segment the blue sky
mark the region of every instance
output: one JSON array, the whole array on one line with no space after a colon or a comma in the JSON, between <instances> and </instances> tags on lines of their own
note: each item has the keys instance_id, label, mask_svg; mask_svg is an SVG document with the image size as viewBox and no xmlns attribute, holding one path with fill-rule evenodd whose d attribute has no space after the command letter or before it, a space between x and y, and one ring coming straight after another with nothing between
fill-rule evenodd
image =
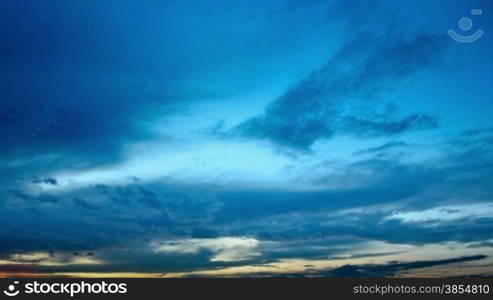
<instances>
[{"instance_id":1,"label":"blue sky","mask_svg":"<svg viewBox=\"0 0 493 300\"><path fill-rule=\"evenodd\" d=\"M3 1L1 6L0 137L0 275L19 273L84 276L107 274L115 276L403 276L493 275L493 186L493 98L493 21L491 1L335 1L71 1ZM458 43L446 34L450 28L465 35L481 29L485 34L473 43ZM457 20L470 16L474 23L469 32L461 32ZM482 9L482 15L471 15L471 9Z\"/></svg>"}]
</instances>

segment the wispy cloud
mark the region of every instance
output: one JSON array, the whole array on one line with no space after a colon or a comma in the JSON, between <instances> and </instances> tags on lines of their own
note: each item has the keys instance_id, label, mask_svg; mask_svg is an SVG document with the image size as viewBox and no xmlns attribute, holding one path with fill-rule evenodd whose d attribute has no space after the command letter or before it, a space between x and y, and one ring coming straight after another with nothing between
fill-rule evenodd
<instances>
[{"instance_id":1,"label":"wispy cloud","mask_svg":"<svg viewBox=\"0 0 493 300\"><path fill-rule=\"evenodd\" d=\"M214 255L211 259L212 262L230 262L250 260L261 255L258 248L260 243L259 241L253 238L239 237L219 237L221 238L203 239L191 239L171 241L163 242L164 243L154 242L152 248L157 252L175 253L186 254L195 254L202 250L208 250L214 253Z\"/></svg>"},{"instance_id":2,"label":"wispy cloud","mask_svg":"<svg viewBox=\"0 0 493 300\"><path fill-rule=\"evenodd\" d=\"M412 74L429 66L436 60L444 49L446 44L443 37L432 35L419 35L413 38L404 38L398 35L376 37L366 32L349 41L334 54L326 65L310 74L269 105L263 114L253 117L237 126L231 131L255 138L267 139L278 144L301 149L308 149L316 140L329 138L336 134L345 133L363 137L381 135L390 136L409 131L437 128L438 122L434 116L415 114L401 118L395 117L391 111L379 116L370 106L366 107L365 117L352 115L350 107L354 104L350 101L355 99L375 105L381 93Z\"/></svg>"}]
</instances>

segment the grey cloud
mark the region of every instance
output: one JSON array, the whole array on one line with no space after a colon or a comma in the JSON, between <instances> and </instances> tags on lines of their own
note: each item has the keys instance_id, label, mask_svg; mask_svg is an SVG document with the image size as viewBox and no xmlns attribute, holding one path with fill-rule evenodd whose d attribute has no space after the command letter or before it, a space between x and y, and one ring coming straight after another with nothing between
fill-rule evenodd
<instances>
[{"instance_id":1,"label":"grey cloud","mask_svg":"<svg viewBox=\"0 0 493 300\"><path fill-rule=\"evenodd\" d=\"M140 186L139 188L140 196L138 197L138 201L150 207L157 208L161 207L161 203L155 193L145 188Z\"/></svg>"},{"instance_id":2,"label":"grey cloud","mask_svg":"<svg viewBox=\"0 0 493 300\"><path fill-rule=\"evenodd\" d=\"M350 277L354 278L369 277L393 277L398 273L423 268L448 265L465 262L470 262L481 261L489 256L483 255L476 255L474 256L465 256L439 260L429 260L406 262L390 262L387 264L375 264L353 265L345 265L332 269L323 270L317 269L309 269L302 273L275 274L263 272L259 272L247 274L243 274L243 277L254 277L276 278L280 277L297 278L315 278L338 277ZM205 277L203 276L195 274L186 277ZM477 276L481 276L484 274L477 274Z\"/></svg>"},{"instance_id":3,"label":"grey cloud","mask_svg":"<svg viewBox=\"0 0 493 300\"><path fill-rule=\"evenodd\" d=\"M470 245L469 247L472 248L486 247L493 248L493 241L485 241L481 242L477 242Z\"/></svg>"},{"instance_id":4,"label":"grey cloud","mask_svg":"<svg viewBox=\"0 0 493 300\"><path fill-rule=\"evenodd\" d=\"M484 127L482 128L475 128L463 131L461 134L463 136L472 138L482 136L489 135L493 134L493 128L489 127Z\"/></svg>"},{"instance_id":5,"label":"grey cloud","mask_svg":"<svg viewBox=\"0 0 493 300\"><path fill-rule=\"evenodd\" d=\"M42 203L51 203L53 204L59 202L59 198L49 194L45 193L38 195L31 195L22 191L16 190L12 190L8 193L12 196L17 199L19 199L27 202L38 201Z\"/></svg>"},{"instance_id":6,"label":"grey cloud","mask_svg":"<svg viewBox=\"0 0 493 300\"><path fill-rule=\"evenodd\" d=\"M366 186L340 190L328 189L301 192L271 189L255 190L240 190L219 192L218 197L223 203L223 207L217 214L217 221L229 221L247 219L256 219L272 215L280 215L298 211L299 212L315 211L326 208L330 208L334 210L345 208L361 206L367 204L376 204L389 203L410 198L418 194L426 188L439 183L443 180L443 175L446 171L440 169L436 170L419 165L409 164L402 164L394 161L379 159L369 159L350 164L348 167L354 171L360 170L373 174L374 182L371 186ZM317 179L316 183L323 187L324 183L331 180L331 175L324 175Z\"/></svg>"},{"instance_id":7,"label":"grey cloud","mask_svg":"<svg viewBox=\"0 0 493 300\"><path fill-rule=\"evenodd\" d=\"M57 185L58 183L56 179L52 178L45 178L41 179L37 179L33 180L33 183L39 183L37 184L41 183L53 185Z\"/></svg>"},{"instance_id":8,"label":"grey cloud","mask_svg":"<svg viewBox=\"0 0 493 300\"><path fill-rule=\"evenodd\" d=\"M398 36L373 38L368 32L348 42L336 52L325 66L313 72L269 105L263 114L251 118L229 131L230 135L239 134L255 138L266 139L278 144L300 149L308 149L316 140L329 138L336 134L344 133L359 136L394 135L408 131L437 128L438 123L435 117L422 114L415 114L400 118L394 117L389 120L380 120L370 106L366 108L369 112L370 120L346 113L347 107L353 105L351 99L358 99L360 105L369 101L374 104L381 91L388 89L397 82L407 76L431 65L443 51L446 44L444 37L433 35L420 35L411 39Z\"/></svg>"},{"instance_id":9,"label":"grey cloud","mask_svg":"<svg viewBox=\"0 0 493 300\"><path fill-rule=\"evenodd\" d=\"M414 131L439 128L438 120L434 116L414 114L396 121L387 121L369 120L356 117L346 117L342 122L342 131L346 131L355 135L364 137L367 136L390 136L409 131Z\"/></svg>"},{"instance_id":10,"label":"grey cloud","mask_svg":"<svg viewBox=\"0 0 493 300\"><path fill-rule=\"evenodd\" d=\"M478 261L487 258L487 255L477 255L475 256L466 256L448 259L438 260L407 262L393 262L382 265L346 265L329 271L318 273L320 275L331 277L391 277L400 272L416 269L443 265L457 263L472 261Z\"/></svg>"},{"instance_id":11,"label":"grey cloud","mask_svg":"<svg viewBox=\"0 0 493 300\"><path fill-rule=\"evenodd\" d=\"M73 203L81 207L88 209L94 210L101 209L97 206L92 204L85 200L78 198L73 198Z\"/></svg>"}]
</instances>

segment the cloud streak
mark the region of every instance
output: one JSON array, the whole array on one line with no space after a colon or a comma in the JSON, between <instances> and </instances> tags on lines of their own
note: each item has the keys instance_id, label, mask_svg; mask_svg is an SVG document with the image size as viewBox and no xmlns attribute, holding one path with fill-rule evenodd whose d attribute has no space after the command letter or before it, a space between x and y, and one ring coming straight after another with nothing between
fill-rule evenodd
<instances>
[{"instance_id":1,"label":"cloud streak","mask_svg":"<svg viewBox=\"0 0 493 300\"><path fill-rule=\"evenodd\" d=\"M434 116L415 114L400 118L390 114L380 115L368 106L364 117L348 113L355 99L362 103L375 103L383 91L387 90L412 74L432 65L446 45L443 37L432 35L419 35L413 38L404 38L400 35L373 37L368 32L351 40L341 47L323 67L313 72L271 103L265 110L263 114L250 118L232 130L246 136L269 140L277 144L299 149L307 149L319 139L327 139L337 134L350 134L358 136L390 136L410 131L438 128L438 122Z\"/></svg>"}]
</instances>

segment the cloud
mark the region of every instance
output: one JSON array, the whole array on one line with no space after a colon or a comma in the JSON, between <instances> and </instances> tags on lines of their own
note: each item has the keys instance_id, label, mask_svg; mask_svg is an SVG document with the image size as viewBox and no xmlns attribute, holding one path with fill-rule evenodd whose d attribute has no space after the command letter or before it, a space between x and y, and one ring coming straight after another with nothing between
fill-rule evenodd
<instances>
[{"instance_id":1,"label":"cloud","mask_svg":"<svg viewBox=\"0 0 493 300\"><path fill-rule=\"evenodd\" d=\"M396 148L401 147L409 146L409 144L401 141L392 141L377 147L372 147L360 150L356 152L354 152L354 155L366 154L379 153L383 151Z\"/></svg>"},{"instance_id":2,"label":"cloud","mask_svg":"<svg viewBox=\"0 0 493 300\"><path fill-rule=\"evenodd\" d=\"M183 3L154 1L144 5L124 3L115 11L113 4L91 5L62 1L56 6L33 3L32 10L11 3L0 30L3 36L0 100L0 264L40 271L145 272L189 271L271 264L276 266L286 260L341 260L352 266L338 270L343 274L390 274L423 264L406 265L407 248L431 249L441 256L444 248L462 245L478 255L491 245L493 220L490 202L493 196L493 132L491 127L476 127L485 104L475 97L467 98L472 118L463 118L457 101L449 101L450 109L438 110L434 98L454 94L449 85L422 91L420 84L436 75L422 72L449 58L476 57L472 55L444 56L448 38L427 26L426 34L387 24L391 18L375 11L380 9L373 1L359 4L316 2L246 2L240 5L228 1ZM472 89L468 80L461 81L464 92L480 87L484 74L456 71L467 78L477 78ZM399 254L398 264L368 266L365 262ZM280 154L257 139L282 147ZM458 119L461 128L474 127L454 136ZM388 155L384 153L403 149L408 155ZM197 130L220 119L207 132ZM437 266L448 263L432 257ZM443 83L454 77L443 73ZM431 243L444 243L438 251ZM446 257L471 256L466 253Z\"/></svg>"},{"instance_id":3,"label":"cloud","mask_svg":"<svg viewBox=\"0 0 493 300\"><path fill-rule=\"evenodd\" d=\"M204 249L208 250L214 253L214 255L211 259L211 262L232 262L250 260L261 255L258 250L260 242L254 238L240 237L219 237L221 238L201 239L190 239L164 242L162 243L154 243L153 247L155 252L190 254L195 254Z\"/></svg>"},{"instance_id":4,"label":"cloud","mask_svg":"<svg viewBox=\"0 0 493 300\"><path fill-rule=\"evenodd\" d=\"M268 189L228 190L218 193L218 198L223 204L222 208L217 214L217 221L224 222L237 220L256 219L262 218L267 216L287 214L295 212L311 212L326 209L338 210L343 208L356 207L368 204L379 204L390 203L414 197L425 189L442 181L443 170L430 168L417 164L404 164L390 160L376 159L369 159L350 163L347 167L353 172L347 177L354 181L360 176L370 180L368 184L349 188L328 187L324 189L324 184L334 179L333 173L321 176L314 181L321 187L315 190L301 191L291 191L283 189Z\"/></svg>"},{"instance_id":5,"label":"cloud","mask_svg":"<svg viewBox=\"0 0 493 300\"><path fill-rule=\"evenodd\" d=\"M300 149L308 149L316 140L329 138L337 134L350 134L358 136L390 136L410 131L438 128L438 122L434 116L414 114L401 118L394 116L389 112L379 115L371 106L365 106L367 118L353 115L359 105L370 102L374 106L382 91L390 89L403 79L431 65L440 55L445 47L444 37L436 35L419 35L411 39L393 35L389 36L375 37L365 33L348 42L337 51L325 66L313 72L271 103L265 110L263 114L252 117L231 130L230 134L238 133L245 136L269 140L274 143Z\"/></svg>"},{"instance_id":6,"label":"cloud","mask_svg":"<svg viewBox=\"0 0 493 300\"><path fill-rule=\"evenodd\" d=\"M453 250L445 245L436 249L444 251L437 257L437 252L431 256L424 247L402 253L382 253L374 255L370 253L366 256L359 256L323 259L307 259L301 258L285 259L252 265L245 265L206 269L181 273L180 276L191 277L279 277L390 277L421 273L421 278L425 274L434 274L433 270L442 272L435 277L449 277L469 275L486 276L492 275L490 269L491 257L485 255L478 251L465 251L461 256L461 250ZM367 263L370 258L373 263ZM462 268L457 268L458 264Z\"/></svg>"},{"instance_id":7,"label":"cloud","mask_svg":"<svg viewBox=\"0 0 493 300\"><path fill-rule=\"evenodd\" d=\"M342 121L343 130L358 136L368 137L379 136L392 136L404 132L439 128L438 121L434 116L414 114L396 121L383 121L367 120L355 117L348 117Z\"/></svg>"},{"instance_id":8,"label":"cloud","mask_svg":"<svg viewBox=\"0 0 493 300\"><path fill-rule=\"evenodd\" d=\"M466 130L461 133L462 136L473 138L477 138L483 136L483 137L486 136L490 135L490 137L493 133L493 128L487 127L483 127L481 128L477 128Z\"/></svg>"},{"instance_id":9,"label":"cloud","mask_svg":"<svg viewBox=\"0 0 493 300\"><path fill-rule=\"evenodd\" d=\"M486 247L493 248L493 240L486 240L484 241L470 244L469 247L472 248Z\"/></svg>"},{"instance_id":10,"label":"cloud","mask_svg":"<svg viewBox=\"0 0 493 300\"><path fill-rule=\"evenodd\" d=\"M37 184L41 184L56 185L58 184L57 180L53 178L42 178L44 179L39 179L33 180L33 183Z\"/></svg>"},{"instance_id":11,"label":"cloud","mask_svg":"<svg viewBox=\"0 0 493 300\"><path fill-rule=\"evenodd\" d=\"M476 255L474 256L467 256L448 259L427 261L403 262L394 262L383 265L345 265L330 271L317 274L326 277L390 277L394 276L399 272L422 268L444 265L449 264L473 261L481 260L489 257L485 255Z\"/></svg>"},{"instance_id":12,"label":"cloud","mask_svg":"<svg viewBox=\"0 0 493 300\"><path fill-rule=\"evenodd\" d=\"M99 209L99 207L90 203L89 202L79 198L74 198L72 199L74 204L84 208L89 209L95 210Z\"/></svg>"},{"instance_id":13,"label":"cloud","mask_svg":"<svg viewBox=\"0 0 493 300\"><path fill-rule=\"evenodd\" d=\"M419 226L429 227L438 226L445 226L451 222L462 222L463 225L467 224L468 220L474 219L491 218L493 215L493 204L483 203L479 203L477 204L460 205L441 207L436 207L421 211L398 212L387 217L386 220L397 220L409 224L415 224Z\"/></svg>"},{"instance_id":14,"label":"cloud","mask_svg":"<svg viewBox=\"0 0 493 300\"><path fill-rule=\"evenodd\" d=\"M5 259L0 259L0 265L14 265L21 266L23 265L40 266L56 267L57 266L80 265L99 265L104 263L102 261L97 259L92 256L84 255L72 255L68 253L59 252L61 253L35 252L28 252L26 253L16 253L9 255L9 257Z\"/></svg>"},{"instance_id":15,"label":"cloud","mask_svg":"<svg viewBox=\"0 0 493 300\"><path fill-rule=\"evenodd\" d=\"M281 241L287 245L292 241L302 240L301 245L297 250L303 253L309 250L312 244L316 246L337 243L331 238L339 238L347 244L352 241L343 239L351 237L357 239L375 239L395 243L403 243L414 245L442 241L476 242L493 237L489 228L493 222L490 202L471 202L458 205L450 204L446 206L435 203L426 203L424 205L409 198L408 199L377 203L372 201L362 202L357 205L342 206L338 209L333 205L320 206L316 209L300 208L295 210L273 213L269 215L251 215L243 219L240 215L229 227L228 233L238 235L254 235L266 240ZM418 196L427 199L433 196L425 194ZM349 193L347 197L341 199L352 199ZM253 219L257 225L251 225ZM422 205L422 210L416 210Z\"/></svg>"},{"instance_id":16,"label":"cloud","mask_svg":"<svg viewBox=\"0 0 493 300\"><path fill-rule=\"evenodd\" d=\"M11 183L20 178L32 177L37 178L42 174L59 169L74 169L98 166L117 161L124 156L124 147L129 143L151 138L151 132L144 123L159 116L168 115L172 110L166 105L179 102L172 94L170 84L174 79L160 71L163 64L156 62L156 56L147 51L159 44L137 19L126 18L126 14L145 16L148 8L132 9L131 5L121 5L118 12L104 5L87 6L82 4L57 2L56 8L32 2L29 9L14 3L2 3L2 11L9 11L0 28L5 44L2 52L0 76L2 80L0 96L0 180ZM132 28L141 34L131 34L118 22L108 22L108 14L134 24ZM145 18L148 26L161 20L159 16ZM46 181L45 184L55 185L53 181ZM137 52L135 45L142 47Z\"/></svg>"},{"instance_id":17,"label":"cloud","mask_svg":"<svg viewBox=\"0 0 493 300\"><path fill-rule=\"evenodd\" d=\"M161 181L158 183L142 184L135 180L128 184L112 186L100 184L62 192L58 192L56 188L47 192L41 190L29 180L24 186L25 190L12 190L7 193L0 207L4 215L2 221L4 225L0 230L0 252L25 251L46 251L50 249L72 251L86 250L93 251L102 248L129 243L134 241L152 238L158 235L164 235L176 237L206 237L217 236L218 232L208 227L213 221L220 204L209 187L197 185L189 186L175 185Z\"/></svg>"},{"instance_id":18,"label":"cloud","mask_svg":"<svg viewBox=\"0 0 493 300\"><path fill-rule=\"evenodd\" d=\"M158 220L147 219L142 221L145 223L150 223L164 221L171 223L187 225L196 224L207 223L213 220L216 212L221 208L221 203L217 200L213 190L210 187L198 184L196 185L178 185L161 181L158 183L151 183L145 184L134 183L123 185L112 185L97 184L84 190L90 196L96 193L96 197L101 197L125 208L133 208L142 210L141 205L163 214L157 216ZM134 206L139 203L141 206Z\"/></svg>"},{"instance_id":19,"label":"cloud","mask_svg":"<svg viewBox=\"0 0 493 300\"><path fill-rule=\"evenodd\" d=\"M31 195L22 191L16 190L12 190L8 192L13 198L27 202L34 201L38 201L42 203L50 203L54 204L60 201L56 196L50 194L44 193L37 195Z\"/></svg>"},{"instance_id":20,"label":"cloud","mask_svg":"<svg viewBox=\"0 0 493 300\"><path fill-rule=\"evenodd\" d=\"M116 186L115 187L99 184L94 187L104 195L109 195L110 200L120 205L128 205L130 202L135 201L152 208L158 209L163 205L156 194L150 190L138 184L132 184L128 185Z\"/></svg>"},{"instance_id":21,"label":"cloud","mask_svg":"<svg viewBox=\"0 0 493 300\"><path fill-rule=\"evenodd\" d=\"M251 262L298 257L321 258L334 253L330 246L336 244L351 244L356 240L377 240L415 245L444 241L475 242L492 238L490 212L477 206L487 201L492 191L475 178L487 179L491 170L486 163L491 155L480 150L489 145L487 135L479 139L459 136L465 143L452 140L441 144L447 151L426 164L385 159L370 158L344 164L351 172L347 180L356 180L360 176L371 178L367 184L341 188L323 185L334 179L331 171L309 179L318 178L317 189L301 190L253 187L248 185L214 186L199 184L179 184L162 180L146 183L133 179L126 184L116 185L99 184L59 191L57 186L47 185L54 190L39 190L27 178L27 190L11 190L3 204L5 213L4 226L0 231L1 249L7 253L22 249L26 251L45 251L49 249L96 251L155 239L160 236L169 237L169 241L190 241L198 252L190 254L190 266L204 267L226 262L229 256L232 264L239 257L248 257L225 252L226 257L217 256L222 251L198 240L208 240L211 244L223 237L250 237L261 242L255 251L262 255L252 256ZM51 197L57 198L57 202L40 202ZM477 196L470 191L471 184L476 185ZM189 254L168 251L170 256ZM472 153L467 159L457 160L466 153ZM162 265L163 270L169 270L169 265ZM463 214L455 212L462 207ZM216 257L219 261L211 261L212 257ZM430 218L416 219L420 216ZM182 242L179 247L186 248Z\"/></svg>"}]
</instances>

